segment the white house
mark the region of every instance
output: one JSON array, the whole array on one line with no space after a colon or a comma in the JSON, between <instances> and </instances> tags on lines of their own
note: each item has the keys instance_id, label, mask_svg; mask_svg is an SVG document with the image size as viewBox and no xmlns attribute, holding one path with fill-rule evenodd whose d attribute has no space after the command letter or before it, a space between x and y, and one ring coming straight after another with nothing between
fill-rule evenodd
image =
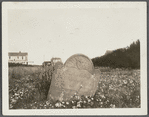
<instances>
[{"instance_id":1,"label":"white house","mask_svg":"<svg viewBox=\"0 0 149 117\"><path fill-rule=\"evenodd\" d=\"M62 62L61 58L52 58L51 61L52 64L55 65L55 63L60 62Z\"/></svg>"},{"instance_id":2,"label":"white house","mask_svg":"<svg viewBox=\"0 0 149 117\"><path fill-rule=\"evenodd\" d=\"M8 55L8 62L11 63L17 63L28 64L28 53L16 52L9 52Z\"/></svg>"}]
</instances>

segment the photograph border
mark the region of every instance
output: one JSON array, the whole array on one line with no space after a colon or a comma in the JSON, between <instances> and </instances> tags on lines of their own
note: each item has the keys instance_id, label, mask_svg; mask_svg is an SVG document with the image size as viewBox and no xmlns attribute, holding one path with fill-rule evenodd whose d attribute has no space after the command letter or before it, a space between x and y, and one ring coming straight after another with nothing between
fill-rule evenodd
<instances>
[{"instance_id":1,"label":"photograph border","mask_svg":"<svg viewBox=\"0 0 149 117\"><path fill-rule=\"evenodd\" d=\"M147 3L145 2L3 2L2 5L2 111L3 115L146 115L147 113ZM119 109L115 108L105 109L76 109L49 109L41 109L43 110L37 109L30 109L20 110L22 109L16 110L10 110L9 108L8 81L8 59L7 61L8 55L8 15L7 13L8 9L49 9L50 6L50 9L60 9L64 8L68 9L73 8L138 8L140 11L140 22L141 20L140 29L140 34L142 39L141 42L141 52L140 56L141 64L140 70L141 78L140 76L141 82L141 91L140 89L141 95L141 108L125 108Z\"/></svg>"}]
</instances>

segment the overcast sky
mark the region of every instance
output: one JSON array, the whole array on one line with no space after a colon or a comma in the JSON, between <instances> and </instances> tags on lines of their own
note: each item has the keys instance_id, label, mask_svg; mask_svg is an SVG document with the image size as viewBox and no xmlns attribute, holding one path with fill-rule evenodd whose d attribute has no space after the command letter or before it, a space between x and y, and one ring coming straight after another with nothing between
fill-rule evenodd
<instances>
[{"instance_id":1,"label":"overcast sky","mask_svg":"<svg viewBox=\"0 0 149 117\"><path fill-rule=\"evenodd\" d=\"M90 58L95 58L93 57L101 56L105 54L106 50L113 50L129 46L133 42L140 38L140 28L139 9L133 8L107 8L103 9L99 8L86 8L82 9L73 8L69 9L37 9L39 10L33 9L26 10L18 9L8 10L8 24L9 52L17 52L21 51L24 52L28 52L29 61L34 61L34 64L41 64L45 60L49 60L53 57L60 57L64 63L72 54L82 53L86 55Z\"/></svg>"}]
</instances>

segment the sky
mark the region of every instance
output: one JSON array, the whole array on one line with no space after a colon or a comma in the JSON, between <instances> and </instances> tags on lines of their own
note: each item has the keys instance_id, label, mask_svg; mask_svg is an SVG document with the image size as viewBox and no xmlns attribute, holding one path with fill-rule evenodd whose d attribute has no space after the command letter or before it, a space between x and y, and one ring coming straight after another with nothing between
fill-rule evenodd
<instances>
[{"instance_id":1,"label":"sky","mask_svg":"<svg viewBox=\"0 0 149 117\"><path fill-rule=\"evenodd\" d=\"M9 52L28 52L28 60L35 62L32 64L41 64L45 61L49 61L53 57L59 57L62 59L63 63L71 56L78 53L82 53L90 58L98 57L104 55L107 50L113 50L129 46L133 42L140 38L140 15L139 9L135 8L76 8L72 8L68 9L62 8L64 9L14 9L8 10L8 40Z\"/></svg>"}]
</instances>

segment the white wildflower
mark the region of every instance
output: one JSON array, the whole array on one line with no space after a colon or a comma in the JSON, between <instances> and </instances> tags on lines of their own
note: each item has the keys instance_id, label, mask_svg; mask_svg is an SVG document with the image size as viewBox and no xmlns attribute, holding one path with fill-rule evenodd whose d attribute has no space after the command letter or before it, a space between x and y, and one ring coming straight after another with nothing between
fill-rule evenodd
<instances>
[{"instance_id":1,"label":"white wildflower","mask_svg":"<svg viewBox=\"0 0 149 117\"><path fill-rule=\"evenodd\" d=\"M115 108L115 105L113 104L110 105L111 108Z\"/></svg>"},{"instance_id":2,"label":"white wildflower","mask_svg":"<svg viewBox=\"0 0 149 117\"><path fill-rule=\"evenodd\" d=\"M105 98L105 96L103 95L99 95L103 98Z\"/></svg>"},{"instance_id":3,"label":"white wildflower","mask_svg":"<svg viewBox=\"0 0 149 117\"><path fill-rule=\"evenodd\" d=\"M61 103L56 103L55 106L57 107L61 107Z\"/></svg>"},{"instance_id":4,"label":"white wildflower","mask_svg":"<svg viewBox=\"0 0 149 117\"><path fill-rule=\"evenodd\" d=\"M81 107L80 102L77 102L77 107Z\"/></svg>"},{"instance_id":5,"label":"white wildflower","mask_svg":"<svg viewBox=\"0 0 149 117\"><path fill-rule=\"evenodd\" d=\"M89 100L88 98L88 102L91 102L90 98Z\"/></svg>"},{"instance_id":6,"label":"white wildflower","mask_svg":"<svg viewBox=\"0 0 149 117\"><path fill-rule=\"evenodd\" d=\"M15 96L18 96L20 94L15 93Z\"/></svg>"},{"instance_id":7,"label":"white wildflower","mask_svg":"<svg viewBox=\"0 0 149 117\"><path fill-rule=\"evenodd\" d=\"M16 100L14 99L10 100L13 102L11 103L16 103Z\"/></svg>"},{"instance_id":8,"label":"white wildflower","mask_svg":"<svg viewBox=\"0 0 149 117\"><path fill-rule=\"evenodd\" d=\"M67 105L69 105L69 102L66 102Z\"/></svg>"},{"instance_id":9,"label":"white wildflower","mask_svg":"<svg viewBox=\"0 0 149 117\"><path fill-rule=\"evenodd\" d=\"M71 102L74 103L74 101Z\"/></svg>"},{"instance_id":10,"label":"white wildflower","mask_svg":"<svg viewBox=\"0 0 149 117\"><path fill-rule=\"evenodd\" d=\"M51 103L48 101L46 101L46 104L49 105Z\"/></svg>"}]
</instances>

